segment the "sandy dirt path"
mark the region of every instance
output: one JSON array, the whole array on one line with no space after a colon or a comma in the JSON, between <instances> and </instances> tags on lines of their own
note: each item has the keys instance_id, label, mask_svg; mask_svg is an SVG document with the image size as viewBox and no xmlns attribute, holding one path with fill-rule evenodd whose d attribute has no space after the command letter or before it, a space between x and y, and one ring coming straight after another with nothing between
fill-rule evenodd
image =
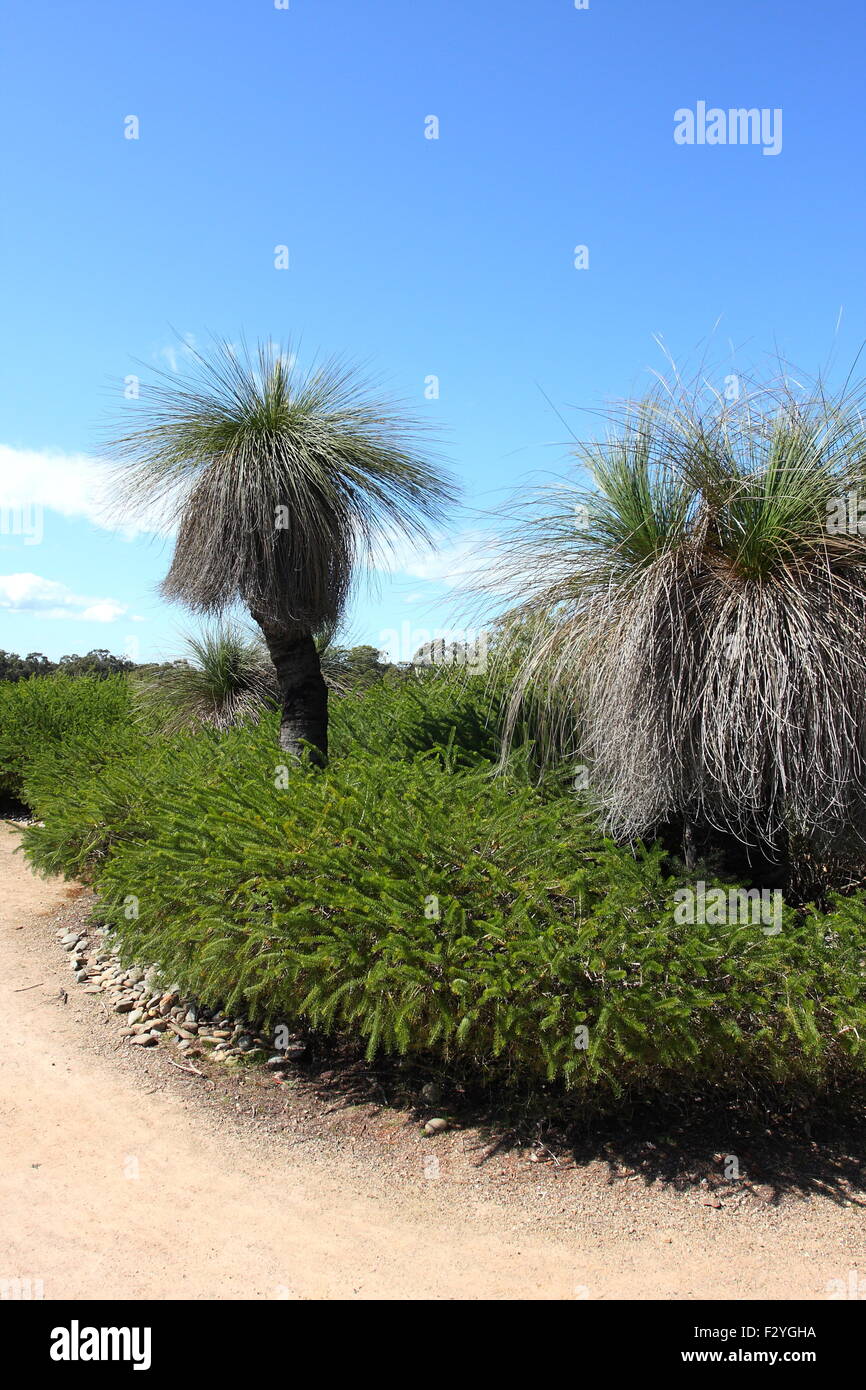
<instances>
[{"instance_id":1,"label":"sandy dirt path","mask_svg":"<svg viewBox=\"0 0 866 1390\"><path fill-rule=\"evenodd\" d=\"M0 1278L42 1280L45 1298L349 1299L825 1298L828 1278L843 1277L858 1263L866 1275L863 1211L811 1198L781 1220L749 1229L719 1222L719 1214L696 1206L677 1216L659 1197L636 1216L633 1203L605 1219L603 1237L591 1222L527 1223L509 1202L479 1188L458 1191L446 1183L396 1183L388 1172L360 1171L341 1158L251 1139L230 1122L155 1081L154 1055L119 1044L100 999L86 996L70 979L66 959L55 939L53 916L69 898L68 886L36 880L15 848L17 837L11 826L0 827Z\"/></svg>"}]
</instances>

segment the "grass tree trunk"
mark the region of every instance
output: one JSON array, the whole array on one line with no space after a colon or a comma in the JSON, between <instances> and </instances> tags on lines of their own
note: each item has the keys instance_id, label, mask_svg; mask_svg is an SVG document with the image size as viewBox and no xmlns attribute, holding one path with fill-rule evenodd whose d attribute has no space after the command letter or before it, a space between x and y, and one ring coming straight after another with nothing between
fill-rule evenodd
<instances>
[{"instance_id":1,"label":"grass tree trunk","mask_svg":"<svg viewBox=\"0 0 866 1390\"><path fill-rule=\"evenodd\" d=\"M691 822L685 821L683 828L683 858L687 872L691 873L695 868L697 861L697 852L695 828Z\"/></svg>"},{"instance_id":2,"label":"grass tree trunk","mask_svg":"<svg viewBox=\"0 0 866 1390\"><path fill-rule=\"evenodd\" d=\"M328 690L321 671L320 660L313 635L309 632L265 618L254 613L253 617L261 629L277 675L282 709L280 745L296 759L300 759L306 747L313 761L321 767L327 762L328 744Z\"/></svg>"}]
</instances>

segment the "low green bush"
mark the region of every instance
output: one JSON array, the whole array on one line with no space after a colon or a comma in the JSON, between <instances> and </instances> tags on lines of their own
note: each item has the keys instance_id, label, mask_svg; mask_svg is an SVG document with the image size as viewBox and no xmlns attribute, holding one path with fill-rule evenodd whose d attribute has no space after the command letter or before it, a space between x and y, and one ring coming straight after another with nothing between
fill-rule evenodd
<instances>
[{"instance_id":1,"label":"low green bush","mask_svg":"<svg viewBox=\"0 0 866 1390\"><path fill-rule=\"evenodd\" d=\"M251 747L256 746L275 769L282 755L278 746L279 712L265 708L258 713L259 733L240 725L236 743L207 726L176 731L158 700L139 704L133 684L130 702L119 706L127 717L102 719L98 709L83 730L64 720L67 689L57 692L56 736L35 742L18 778L18 791L41 823L24 831L24 844L34 868L46 874L60 873L68 877L89 877L116 841L149 836L148 809L158 788L167 788L173 762L179 760L183 770L177 780L209 785L207 766L215 757L236 757L240 776ZM482 682L439 672L378 683L364 694L332 699L332 745L336 762L352 753L402 760L426 752L450 767L490 764L497 752L497 706L491 702Z\"/></svg>"},{"instance_id":2,"label":"low green bush","mask_svg":"<svg viewBox=\"0 0 866 1390\"><path fill-rule=\"evenodd\" d=\"M866 1033L865 912L862 899L841 901L830 914L784 908L775 936L761 927L682 923L675 909L676 880L658 847L631 852L604 841L578 797L554 795L495 769L483 722L454 720L444 747L439 719L447 720L445 686L430 686L433 708L425 713L415 694L379 683L343 716L337 750L328 771L284 766L276 741L276 716L220 733L206 728L176 738L116 725L110 736L83 737L32 763L25 791L46 823L26 830L27 851L40 869L93 875L103 914L127 959L154 963L207 1006L243 1011L264 1027L281 1021L355 1039L368 1050L435 1057L520 1086L556 1082L594 1096L659 1090L694 1092L700 1085L839 1084L863 1071ZM354 727L368 738L365 748L352 747Z\"/></svg>"},{"instance_id":3,"label":"low green bush","mask_svg":"<svg viewBox=\"0 0 866 1390\"><path fill-rule=\"evenodd\" d=\"M21 796L38 821L22 830L22 843L32 865L39 873L89 880L114 845L127 838L146 838L152 831L150 813L152 790L158 771L176 747L171 740L138 723L118 723L50 745L30 760L24 772Z\"/></svg>"},{"instance_id":4,"label":"low green bush","mask_svg":"<svg viewBox=\"0 0 866 1390\"><path fill-rule=\"evenodd\" d=\"M0 683L0 793L16 797L21 796L26 767L35 757L42 757L79 736L87 737L130 719L130 696L126 678L122 675L100 677L59 674L50 676L33 676L22 681Z\"/></svg>"},{"instance_id":5,"label":"low green bush","mask_svg":"<svg viewBox=\"0 0 866 1390\"><path fill-rule=\"evenodd\" d=\"M460 670L446 668L387 677L362 692L353 692L330 702L331 725L330 740L334 757L360 752L399 759L434 750L450 750L454 766L467 767L494 760L499 756L503 697L490 690L483 676L463 674Z\"/></svg>"}]
</instances>

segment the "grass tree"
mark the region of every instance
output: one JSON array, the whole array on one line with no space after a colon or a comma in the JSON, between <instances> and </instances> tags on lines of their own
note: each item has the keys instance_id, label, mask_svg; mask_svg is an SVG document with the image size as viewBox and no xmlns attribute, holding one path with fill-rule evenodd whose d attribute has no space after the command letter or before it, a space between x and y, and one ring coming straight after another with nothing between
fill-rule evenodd
<instances>
[{"instance_id":1,"label":"grass tree","mask_svg":"<svg viewBox=\"0 0 866 1390\"><path fill-rule=\"evenodd\" d=\"M222 730L257 716L267 707L276 704L278 695L275 673L262 639L252 631L245 631L236 623L222 621L195 634L189 633L184 636L185 653L182 658L134 681L134 692L140 707L158 711L165 729L172 732L206 723Z\"/></svg>"},{"instance_id":2,"label":"grass tree","mask_svg":"<svg viewBox=\"0 0 866 1390\"><path fill-rule=\"evenodd\" d=\"M863 863L866 847L866 543L856 509L860 499L866 533L866 433L857 397L766 388L703 410L696 398L671 392L628 407L606 439L576 451L589 479L534 495L507 539L495 576L518 599L509 615L513 640L502 645L514 668L511 724L531 701L546 749L589 762L591 786L614 835L645 838L677 823L684 830L686 858L711 841L742 845L753 863L783 862L805 889L828 878L830 864Z\"/></svg>"},{"instance_id":3,"label":"grass tree","mask_svg":"<svg viewBox=\"0 0 866 1390\"><path fill-rule=\"evenodd\" d=\"M118 502L126 514L141 510L176 525L175 553L161 592L195 612L218 616L242 604L260 629L275 671L282 711L280 745L297 758L306 749L321 764L327 757L327 691L315 635L338 624L358 568L400 538L423 542L454 496L453 484L423 446L420 425L396 404L379 402L351 369L333 360L301 372L288 354L268 343L251 352L219 340L208 353L192 352L184 374L157 373L134 406L134 423L108 445L114 460Z\"/></svg>"},{"instance_id":4,"label":"grass tree","mask_svg":"<svg viewBox=\"0 0 866 1390\"><path fill-rule=\"evenodd\" d=\"M221 730L261 716L264 711L279 705L279 692L276 673L260 633L237 622L222 620L198 632L184 635L184 656L147 674L134 677L134 691L138 708L155 714L168 733L208 724ZM322 672L328 691L343 695L347 689L340 649L334 646L332 633L324 632L314 635Z\"/></svg>"}]
</instances>

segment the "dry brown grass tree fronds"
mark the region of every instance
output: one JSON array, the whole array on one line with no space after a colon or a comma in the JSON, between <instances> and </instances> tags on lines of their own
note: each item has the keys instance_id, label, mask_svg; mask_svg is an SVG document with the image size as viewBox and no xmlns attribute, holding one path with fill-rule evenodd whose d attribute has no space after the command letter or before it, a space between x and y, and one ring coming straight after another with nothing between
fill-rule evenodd
<instances>
[{"instance_id":1,"label":"dry brown grass tree fronds","mask_svg":"<svg viewBox=\"0 0 866 1390\"><path fill-rule=\"evenodd\" d=\"M495 579L521 598L512 608L503 651L515 666L509 724L512 731L528 699L542 713L543 743L590 760L594 793L613 834L625 838L651 835L667 822L687 823L729 835L773 857L796 839L827 855L846 845L856 857L866 848L866 539L852 519L852 499L862 498L866 533L866 437L859 393L831 398L819 387L808 397L776 387L703 413L694 397L660 396L630 408L608 440L579 452L593 482L534 496L507 537Z\"/></svg>"},{"instance_id":2,"label":"dry brown grass tree fronds","mask_svg":"<svg viewBox=\"0 0 866 1390\"><path fill-rule=\"evenodd\" d=\"M378 400L369 384L346 364L333 359L300 370L291 349L266 342L253 351L218 339L208 354L192 352L183 376L158 371L142 387L134 423L104 446L113 463L118 504L126 516L159 508L179 523L175 554L162 591L196 612L220 613L237 601L279 622L286 619L316 629L336 622L345 602L356 560L376 552L387 536L429 540L429 524L454 497L453 484L424 451L424 428L398 405Z\"/></svg>"}]
</instances>

